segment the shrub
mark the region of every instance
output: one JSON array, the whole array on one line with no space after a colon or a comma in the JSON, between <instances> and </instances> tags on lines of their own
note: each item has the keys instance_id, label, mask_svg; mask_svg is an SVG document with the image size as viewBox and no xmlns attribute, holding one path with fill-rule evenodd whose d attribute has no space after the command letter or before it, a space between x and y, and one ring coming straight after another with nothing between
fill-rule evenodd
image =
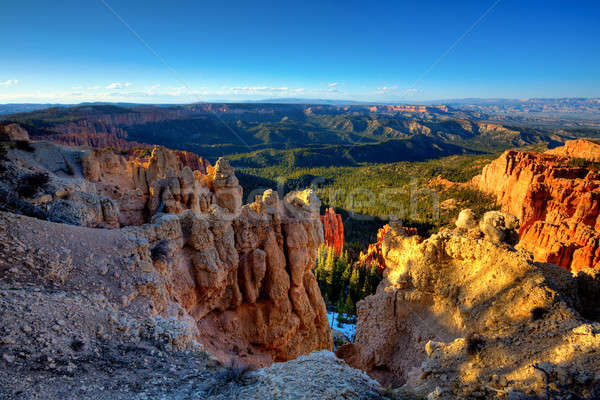
<instances>
[{"instance_id":1,"label":"shrub","mask_svg":"<svg viewBox=\"0 0 600 400\"><path fill-rule=\"evenodd\" d=\"M534 321L540 320L546 315L548 311L546 308L542 307L536 307L531 310L531 320Z\"/></svg>"},{"instance_id":2,"label":"shrub","mask_svg":"<svg viewBox=\"0 0 600 400\"><path fill-rule=\"evenodd\" d=\"M484 340L479 337L480 336L474 335L470 335L467 339L467 347L466 347L468 355L475 355L479 353L483 348L485 344Z\"/></svg>"},{"instance_id":3,"label":"shrub","mask_svg":"<svg viewBox=\"0 0 600 400\"><path fill-rule=\"evenodd\" d=\"M14 145L16 149L28 152L33 152L36 150L35 149L28 141L24 140L17 140Z\"/></svg>"},{"instance_id":4,"label":"shrub","mask_svg":"<svg viewBox=\"0 0 600 400\"><path fill-rule=\"evenodd\" d=\"M21 177L17 186L17 193L22 197L26 197L28 198L34 196L38 191L46 188L48 184L50 179L48 174L40 172L27 174Z\"/></svg>"},{"instance_id":5,"label":"shrub","mask_svg":"<svg viewBox=\"0 0 600 400\"><path fill-rule=\"evenodd\" d=\"M168 261L169 257L169 253L168 242L167 240L162 240L156 244L151 250L151 257L153 261L157 261L159 260L164 261Z\"/></svg>"},{"instance_id":6,"label":"shrub","mask_svg":"<svg viewBox=\"0 0 600 400\"><path fill-rule=\"evenodd\" d=\"M79 339L75 339L71 342L70 346L74 351L79 352L85 347L85 343L81 340Z\"/></svg>"},{"instance_id":7,"label":"shrub","mask_svg":"<svg viewBox=\"0 0 600 400\"><path fill-rule=\"evenodd\" d=\"M253 370L249 365L245 364L238 364L232 360L229 366L215 376L216 379L219 384L224 386L230 383L245 384L249 373L253 371Z\"/></svg>"}]
</instances>

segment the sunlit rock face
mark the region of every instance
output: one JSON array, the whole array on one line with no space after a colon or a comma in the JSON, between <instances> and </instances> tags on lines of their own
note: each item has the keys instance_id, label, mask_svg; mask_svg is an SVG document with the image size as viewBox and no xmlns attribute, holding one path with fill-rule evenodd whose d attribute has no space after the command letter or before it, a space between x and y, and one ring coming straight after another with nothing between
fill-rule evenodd
<instances>
[{"instance_id":1,"label":"sunlit rock face","mask_svg":"<svg viewBox=\"0 0 600 400\"><path fill-rule=\"evenodd\" d=\"M593 160L600 160L600 146L590 142L578 140L542 154L538 153L509 151L483 169L482 174L473 181L481 191L495 195L503 210L520 218L521 226L519 233L521 245L532 252L536 260L555 264L574 271L583 269L600 267L600 174L591 168L584 166L574 166L571 156Z\"/></svg>"},{"instance_id":2,"label":"sunlit rock face","mask_svg":"<svg viewBox=\"0 0 600 400\"><path fill-rule=\"evenodd\" d=\"M323 239L323 230L319 215L320 201L311 190L288 193L283 200L273 190L268 190L253 203L242 205L242 191L233 168L222 158L204 174L182 165L175 152L156 146L149 157L131 159L107 150L84 148L69 148L45 142L33 142L33 152L13 151L9 154L8 173L16 183L21 177L34 171L46 173L49 181L31 197L17 200L43 215L43 220L4 213L5 226L40 225L34 229L11 229L11 234L19 237L3 240L5 254L18 253L15 247L18 243L63 250L71 256L63 258L68 272L59 284L70 286L76 281L105 296L125 309L138 313L175 319L185 324L188 333L219 359L241 358L258 366L291 359L315 350L331 350L332 342L325 305L311 270ZM2 185L0 195L11 192ZM35 260L23 260L35 264Z\"/></svg>"},{"instance_id":3,"label":"sunlit rock face","mask_svg":"<svg viewBox=\"0 0 600 400\"><path fill-rule=\"evenodd\" d=\"M324 215L321 215L321 221L323 225L324 236L324 240L326 244L334 249L337 255L341 255L344 243L344 229L342 219L340 214L337 214L333 208L327 208Z\"/></svg>"},{"instance_id":4,"label":"sunlit rock face","mask_svg":"<svg viewBox=\"0 0 600 400\"><path fill-rule=\"evenodd\" d=\"M590 394L600 383L600 376L590 377L586 384L575 384L574 377L587 375L598 367L599 359L594 355L600 348L600 324L585 318L596 318L598 307L590 300L599 294L600 282L598 275L589 270L574 277L567 271L557 266L533 262L528 252L513 248L517 225L515 216L494 211L478 219L468 212L459 217L459 226L453 231L445 229L427 239L407 235L401 227L392 226L383 238L382 252L386 265L384 277L375 294L358 303L357 340L338 349L336 353L353 366L364 370L385 385L405 385L430 398L464 398L475 395L491 398L506 396L507 381L515 395L535 394L544 395L544 376L530 366L541 362L552 376L567 383L569 390Z\"/></svg>"}]
</instances>

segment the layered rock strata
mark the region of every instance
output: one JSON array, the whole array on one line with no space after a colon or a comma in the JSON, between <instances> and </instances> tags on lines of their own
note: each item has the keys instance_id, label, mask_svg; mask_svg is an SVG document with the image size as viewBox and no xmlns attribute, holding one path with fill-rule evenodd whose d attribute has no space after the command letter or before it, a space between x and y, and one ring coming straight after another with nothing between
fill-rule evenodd
<instances>
[{"instance_id":1,"label":"layered rock strata","mask_svg":"<svg viewBox=\"0 0 600 400\"><path fill-rule=\"evenodd\" d=\"M565 157L578 158L588 160L594 162L600 162L600 145L594 142L582 139L570 140L565 142L564 146L557 147L547 151L544 153L554 155Z\"/></svg>"}]
</instances>

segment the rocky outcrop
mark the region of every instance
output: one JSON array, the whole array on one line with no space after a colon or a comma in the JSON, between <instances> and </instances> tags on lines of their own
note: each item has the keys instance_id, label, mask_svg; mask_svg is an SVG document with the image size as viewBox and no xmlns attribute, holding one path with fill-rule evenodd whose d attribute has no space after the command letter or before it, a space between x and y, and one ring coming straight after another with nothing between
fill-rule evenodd
<instances>
[{"instance_id":1,"label":"rocky outcrop","mask_svg":"<svg viewBox=\"0 0 600 400\"><path fill-rule=\"evenodd\" d=\"M0 126L0 137L6 140L13 141L29 141L29 135L27 131L22 127L18 124L8 124L10 125Z\"/></svg>"},{"instance_id":2,"label":"rocky outcrop","mask_svg":"<svg viewBox=\"0 0 600 400\"><path fill-rule=\"evenodd\" d=\"M48 173L50 182L43 192L28 200L45 210L50 220L61 222L64 216L84 215L98 203L105 227L131 225L120 229L95 229L85 226L97 226L83 218L69 220L70 225L39 220L8 213L3 214L0 226L1 261L0 278L15 283L33 281L44 286L58 285L66 290L83 290L103 296L126 311L180 321L191 336L219 359L242 358L256 365L291 359L314 350L331 349L332 341L324 303L311 269L324 236L319 216L320 202L312 191L291 192L282 200L270 189L252 204L241 205L242 192L234 172L226 160L220 160L204 175L187 167L182 169L174 153L157 146L147 160L127 160L110 152L85 149L58 149L56 145L39 142L34 153L14 152L3 178L27 168ZM52 173L61 162L73 166L73 175ZM69 187L60 199L57 192ZM49 151L39 152L40 146L45 147Z\"/></svg>"},{"instance_id":3,"label":"rocky outcrop","mask_svg":"<svg viewBox=\"0 0 600 400\"><path fill-rule=\"evenodd\" d=\"M391 227L388 223L378 230L376 243L369 244L366 254L361 251L357 263L360 265L369 267L375 265L380 273L386 268L385 261L383 255L382 246L384 237L391 228ZM410 236L417 234L417 229L413 227L403 227L397 224L395 224L396 229L401 230L406 234Z\"/></svg>"},{"instance_id":4,"label":"rocky outcrop","mask_svg":"<svg viewBox=\"0 0 600 400\"><path fill-rule=\"evenodd\" d=\"M327 399L382 400L390 398L384 395L385 390L376 382L361 371L351 368L329 351L319 351L285 363L277 363L269 367L249 375L248 384L236 385L229 390L219 390L211 399L219 400L240 399L255 400L276 399L283 400L312 399L316 400Z\"/></svg>"},{"instance_id":5,"label":"rocky outcrop","mask_svg":"<svg viewBox=\"0 0 600 400\"><path fill-rule=\"evenodd\" d=\"M404 385L431 399L478 398L523 398L527 396L545 396L545 376L535 366L547 371L550 387L560 387L561 398L574 395L592 398L599 395L600 377L591 372L598 369L600 345L600 324L586 320L585 316L597 315L598 307L588 300L600 294L600 282L596 274L581 273L574 278L568 271L553 265L533 262L528 252L518 250L500 239L514 239L514 216L492 211L479 221L466 211L459 219L461 225L455 231L443 230L427 239L407 235L393 225L383 238L382 251L386 266L383 280L375 293L357 304L358 317L356 341L339 348L336 354L385 384ZM590 313L589 306L594 307L596 312Z\"/></svg>"},{"instance_id":6,"label":"rocky outcrop","mask_svg":"<svg viewBox=\"0 0 600 400\"><path fill-rule=\"evenodd\" d=\"M327 351L316 351L292 361L274 364L270 367L257 370L248 366L243 360L224 365L205 351L180 321L125 312L98 294L86 294L54 288L50 291L38 286L22 287L0 281L0 397L5 398L80 400L87 399L141 400L146 399L255 399L259 400L344 398L353 400L386 399L383 388L363 372L350 367Z\"/></svg>"},{"instance_id":7,"label":"rocky outcrop","mask_svg":"<svg viewBox=\"0 0 600 400\"><path fill-rule=\"evenodd\" d=\"M474 178L473 182L482 191L495 195L503 210L517 216L522 224L519 233L521 245L533 252L536 260L553 263L575 271L587 268L600 268L600 234L597 230L600 226L600 173L589 168L569 166L569 158L555 155L564 150L556 149L550 154L510 151L505 152L502 156L484 168L481 175ZM575 145L569 145L565 151L569 153Z\"/></svg>"},{"instance_id":8,"label":"rocky outcrop","mask_svg":"<svg viewBox=\"0 0 600 400\"><path fill-rule=\"evenodd\" d=\"M549 154L564 157L585 159L594 162L600 162L600 145L591 141L582 139L570 140L565 142L564 146L557 147L553 149L546 151L545 154Z\"/></svg>"},{"instance_id":9,"label":"rocky outcrop","mask_svg":"<svg viewBox=\"0 0 600 400\"><path fill-rule=\"evenodd\" d=\"M155 145L149 156L138 157L125 155L106 149L64 147L46 142L32 142L30 152L11 149L7 157L14 162L8 166L9 174L3 181L11 191L15 191L22 176L35 172L45 172L51 176L51 184L30 201L36 205L45 208L55 220L84 226L116 228L121 226L138 225L148 222L156 212L179 213L187 209L204 213L211 204L217 204L224 196L234 196L225 207L236 213L241 205L241 190L231 170L217 166L213 168L200 158L189 153L172 151ZM220 182L230 179L236 188L230 188L227 195L223 194L227 191ZM192 170L189 165L198 166L201 170Z\"/></svg>"},{"instance_id":10,"label":"rocky outcrop","mask_svg":"<svg viewBox=\"0 0 600 400\"><path fill-rule=\"evenodd\" d=\"M344 239L344 230L341 215L337 214L332 207L326 209L325 214L320 216L323 227L324 235L324 241L328 246L333 248L338 256L342 254Z\"/></svg>"}]
</instances>

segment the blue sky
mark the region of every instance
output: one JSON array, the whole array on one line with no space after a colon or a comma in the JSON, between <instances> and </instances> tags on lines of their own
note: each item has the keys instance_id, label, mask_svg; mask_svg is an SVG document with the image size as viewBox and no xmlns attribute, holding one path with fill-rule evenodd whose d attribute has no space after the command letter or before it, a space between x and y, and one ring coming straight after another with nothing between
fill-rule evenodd
<instances>
[{"instance_id":1,"label":"blue sky","mask_svg":"<svg viewBox=\"0 0 600 400\"><path fill-rule=\"evenodd\" d=\"M493 98L562 97L600 97L600 4L596 1L533 0L425 1L267 1L170 1L67 0L43 1L3 1L0 29L0 102L43 102L76 103L86 101L180 102L260 99L280 97L317 98L404 102L471 97Z\"/></svg>"}]
</instances>

